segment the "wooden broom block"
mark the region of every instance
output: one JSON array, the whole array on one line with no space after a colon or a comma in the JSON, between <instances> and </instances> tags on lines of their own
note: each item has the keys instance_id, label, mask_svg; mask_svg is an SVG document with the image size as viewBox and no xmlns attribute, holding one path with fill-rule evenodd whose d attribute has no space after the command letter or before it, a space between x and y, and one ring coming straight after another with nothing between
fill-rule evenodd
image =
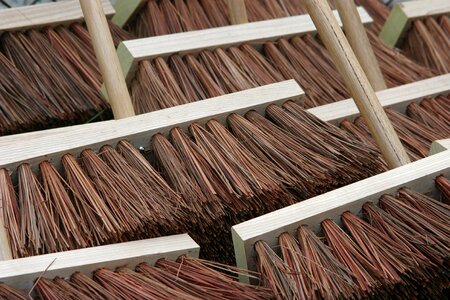
<instances>
[{"instance_id":1,"label":"wooden broom block","mask_svg":"<svg viewBox=\"0 0 450 300\"><path fill-rule=\"evenodd\" d=\"M57 276L63 278L68 278L75 272L80 272L90 276L92 272L101 267L113 269L120 267L127 267L134 268L138 263L145 262L154 265L158 259L164 258L170 260L175 260L180 256L185 255L198 258L200 246L191 238L186 234L170 236L101 246L24 258L6 261L0 261L0 281L18 289L25 290L30 290L35 280L41 276L48 278L52 278Z\"/></svg>"},{"instance_id":2,"label":"wooden broom block","mask_svg":"<svg viewBox=\"0 0 450 300\"><path fill-rule=\"evenodd\" d=\"M248 18L246 9L245 2L244 0L227 0L231 24L235 25L237 24L241 24L248 23Z\"/></svg>"},{"instance_id":3,"label":"wooden broom block","mask_svg":"<svg viewBox=\"0 0 450 300\"><path fill-rule=\"evenodd\" d=\"M78 0L72 0L68 1L64 1L14 8L0 10L0 35L6 31L13 31L24 30L32 28L39 28L47 26L52 26L63 25L83 21L84 17ZM109 0L102 0L102 5L106 15L110 17L115 14L115 10Z\"/></svg>"},{"instance_id":4,"label":"wooden broom block","mask_svg":"<svg viewBox=\"0 0 450 300\"><path fill-rule=\"evenodd\" d=\"M326 0L305 0L306 7L318 31L336 66L351 94L358 108L365 120L387 164L391 168L395 168L411 162L393 127L366 76L343 33Z\"/></svg>"},{"instance_id":5,"label":"wooden broom block","mask_svg":"<svg viewBox=\"0 0 450 300\"><path fill-rule=\"evenodd\" d=\"M114 120L27 133L0 137L0 168L7 168L14 172L20 163L29 162L35 169L38 163L45 159L49 160L56 165L60 164L61 156L68 152L77 155L84 149L89 148L97 150L104 144L114 145L122 139L128 139L137 147L141 146L146 148L150 146L150 137L156 133L167 134L170 129L178 126L185 129L193 122L197 122L201 124L210 119L215 118L223 123L228 115L234 112L242 114L252 109L262 113L269 103L280 104L289 99L300 101L301 96L305 94L294 80L269 85L192 103L161 110L121 120ZM383 106L389 106L404 112L407 105L413 101L417 102L425 98L450 92L450 74L447 74L378 92L379 98ZM356 117L359 113L352 99L325 105L326 109L319 107L310 109L309 111L324 120L336 122L345 118Z\"/></svg>"},{"instance_id":6,"label":"wooden broom block","mask_svg":"<svg viewBox=\"0 0 450 300\"><path fill-rule=\"evenodd\" d=\"M380 33L380 38L387 44L393 47L401 43L402 39L410 27L412 22L415 20L430 17L436 17L442 15L450 14L450 0L417 0L415 1L409 1L397 4L393 8Z\"/></svg>"},{"instance_id":7,"label":"wooden broom block","mask_svg":"<svg viewBox=\"0 0 450 300\"><path fill-rule=\"evenodd\" d=\"M59 128L37 132L33 135L20 135L7 136L0 138L0 153L9 153L7 157L0 154L0 168L9 168L13 170L21 163L26 161L36 168L38 163L43 160L49 160L59 167L61 157L68 152L77 155L85 148L97 150L104 144L114 145L122 139L127 139L137 147L148 147L151 136L157 133L167 134L173 127L180 127L185 129L194 122L202 124L211 119L216 119L224 123L228 115L232 113L243 114L252 109L261 112L271 103L281 104L290 99L296 100L301 103L304 92L294 80L289 80L239 92L160 110L125 119L106 121L88 124ZM6 150L12 143L18 143L14 146L21 149L21 153L14 155L12 149ZM33 146L29 144L33 139Z\"/></svg>"},{"instance_id":8,"label":"wooden broom block","mask_svg":"<svg viewBox=\"0 0 450 300\"><path fill-rule=\"evenodd\" d=\"M284 232L294 233L299 226L303 224L307 225L317 233L320 229L320 222L328 218L338 221L340 215L347 210L357 214L365 202L370 201L376 202L380 196L386 193L395 193L400 187L408 187L422 193L427 193L435 191L434 178L439 175L450 176L450 149L446 151L360 181L273 212L237 225L232 227L232 233L237 265L238 267L252 270L256 269L254 258L255 258L254 245L256 241L265 240L271 247L278 244L278 236Z\"/></svg>"},{"instance_id":9,"label":"wooden broom block","mask_svg":"<svg viewBox=\"0 0 450 300\"><path fill-rule=\"evenodd\" d=\"M341 19L346 36L350 44L370 83L375 91L383 90L387 88L384 78L373 50L371 44L357 11L357 7L353 1L343 0L337 0L335 3Z\"/></svg>"},{"instance_id":10,"label":"wooden broom block","mask_svg":"<svg viewBox=\"0 0 450 300\"><path fill-rule=\"evenodd\" d=\"M112 22L116 24L117 26L122 27L131 19L148 0L117 0L114 6L116 13L112 18Z\"/></svg>"},{"instance_id":11,"label":"wooden broom block","mask_svg":"<svg viewBox=\"0 0 450 300\"><path fill-rule=\"evenodd\" d=\"M433 142L431 146L430 153L430 155L433 155L447 150L450 149L450 139L445 139L441 140L438 140Z\"/></svg>"},{"instance_id":12,"label":"wooden broom block","mask_svg":"<svg viewBox=\"0 0 450 300\"><path fill-rule=\"evenodd\" d=\"M224 27L214 28L196 31L185 32L167 35L125 41L119 44L117 51L127 83L128 85L134 77L139 61L158 57L168 57L174 53L184 54L189 53L194 54L206 49L225 48L239 45L243 43L256 43L266 41L273 41L283 37L288 38L299 35L316 32L316 29L309 15L301 15L299 16L289 17ZM373 22L371 18L363 8L359 6L358 11L363 23L366 24ZM338 17L337 10L333 14Z\"/></svg>"},{"instance_id":13,"label":"wooden broom block","mask_svg":"<svg viewBox=\"0 0 450 300\"><path fill-rule=\"evenodd\" d=\"M81 6L90 35L93 46L99 66L107 91L107 98L111 106L115 119L120 119L130 117L135 115L133 105L121 69L119 60L117 56L109 27L100 0L80 0Z\"/></svg>"}]
</instances>

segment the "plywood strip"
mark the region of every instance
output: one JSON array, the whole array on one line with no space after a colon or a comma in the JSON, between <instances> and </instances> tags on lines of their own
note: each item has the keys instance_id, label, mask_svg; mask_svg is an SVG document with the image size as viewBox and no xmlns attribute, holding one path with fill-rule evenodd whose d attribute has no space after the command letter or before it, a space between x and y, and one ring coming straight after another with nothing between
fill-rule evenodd
<instances>
[{"instance_id":1,"label":"plywood strip","mask_svg":"<svg viewBox=\"0 0 450 300\"><path fill-rule=\"evenodd\" d=\"M386 43L391 46L395 46L399 44L414 20L430 17L436 17L441 15L450 14L450 0L417 0L415 1L408 1L395 5L386 21L380 34L380 38Z\"/></svg>"},{"instance_id":2,"label":"plywood strip","mask_svg":"<svg viewBox=\"0 0 450 300\"><path fill-rule=\"evenodd\" d=\"M113 120L89 124L79 125L2 137L0 139L0 168L16 169L18 165L24 162L28 162L34 167L43 160L48 160L58 166L62 155L69 153L76 155L84 149L89 148L97 150L103 145L107 144L114 145L122 139L127 139L137 147L149 147L151 136L157 133L167 134L174 127L186 128L191 124L196 122L201 124L210 119L216 119L224 123L227 116L232 113L238 113L243 114L252 109L261 112L271 103L281 104L290 99L300 102L305 93L293 79L281 82L191 103L119 120Z\"/></svg>"},{"instance_id":3,"label":"plywood strip","mask_svg":"<svg viewBox=\"0 0 450 300\"><path fill-rule=\"evenodd\" d=\"M15 31L24 30L32 28L39 28L47 26L51 26L64 25L84 20L83 14L78 0L71 0L69 1L65 1L28 6L8 9L0 10L0 35L6 31ZM107 16L110 17L115 14L115 11L109 0L102 0L103 8Z\"/></svg>"},{"instance_id":4,"label":"plywood strip","mask_svg":"<svg viewBox=\"0 0 450 300\"><path fill-rule=\"evenodd\" d=\"M135 73L139 61L159 57L167 57L176 53L182 54L189 53L196 53L205 49L226 48L244 43L254 43L277 40L282 37L289 38L293 36L316 32L316 29L309 15L296 16L269 20L209 29L171 34L167 35L131 40L122 42L118 47L117 51L127 83L130 83ZM358 12L364 25L373 21L368 13L362 7L358 7ZM340 26L342 25L336 10L333 14L338 18Z\"/></svg>"},{"instance_id":5,"label":"plywood strip","mask_svg":"<svg viewBox=\"0 0 450 300\"><path fill-rule=\"evenodd\" d=\"M114 6L116 12L111 21L120 27L123 27L139 10L148 0L117 0Z\"/></svg>"},{"instance_id":6,"label":"plywood strip","mask_svg":"<svg viewBox=\"0 0 450 300\"><path fill-rule=\"evenodd\" d=\"M380 196L386 193L393 193L402 186L410 187L419 192L426 193L434 190L434 178L439 175L450 176L450 149L443 152L369 178L360 181L307 200L245 222L232 227L232 233L238 267L255 270L254 251L254 243L262 239L272 246L277 245L278 236L284 232L294 233L297 228L303 224L310 226L313 230L318 231L320 226L320 221L329 218L337 221L342 213L346 211L359 212L363 204L368 201L377 201Z\"/></svg>"},{"instance_id":7,"label":"plywood strip","mask_svg":"<svg viewBox=\"0 0 450 300\"><path fill-rule=\"evenodd\" d=\"M89 275L98 268L103 267L112 269L123 266L133 268L138 264L142 262L146 262L153 265L158 259L165 258L171 260L175 260L182 255L187 255L191 257L198 257L200 247L195 241L186 234L176 235L130 242L95 247L44 255L6 261L0 261L0 281L18 289L28 290L32 287L34 280L41 276L48 278L53 278L56 276L63 278L67 278L75 272L80 272Z\"/></svg>"}]
</instances>

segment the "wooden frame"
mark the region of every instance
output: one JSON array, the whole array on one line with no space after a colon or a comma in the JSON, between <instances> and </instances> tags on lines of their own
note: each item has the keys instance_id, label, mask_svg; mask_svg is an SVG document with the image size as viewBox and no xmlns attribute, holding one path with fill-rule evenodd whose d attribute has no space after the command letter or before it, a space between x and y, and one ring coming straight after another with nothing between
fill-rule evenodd
<instances>
[{"instance_id":1,"label":"wooden frame","mask_svg":"<svg viewBox=\"0 0 450 300\"><path fill-rule=\"evenodd\" d=\"M76 155L84 149L89 148L97 150L103 145L108 144L115 145L120 139L128 139L134 146L146 148L150 146L150 136L159 132L165 134L172 128L179 126L185 128L194 122L203 123L207 120L215 118L224 123L226 116L234 112L244 113L252 109L262 112L270 104L280 104L289 99L300 101L304 93L295 81L290 80L235 93L161 110L121 120L114 120L14 135L0 138L0 168L6 168L13 171L22 163L27 162L35 168L37 164L43 160L48 160L58 166L62 155L69 153ZM450 93L450 73L432 78L378 92L376 92L383 106L389 106L404 112L405 107L412 101L419 101L424 98ZM311 109L308 111L325 121L336 123L345 118L353 118L359 114L353 100L349 99Z\"/></svg>"},{"instance_id":2,"label":"wooden frame","mask_svg":"<svg viewBox=\"0 0 450 300\"><path fill-rule=\"evenodd\" d=\"M119 27L123 27L126 23L132 19L132 18L139 10L148 0L117 0L114 6L116 13L112 19L112 22L119 26Z\"/></svg>"},{"instance_id":3,"label":"wooden frame","mask_svg":"<svg viewBox=\"0 0 450 300\"><path fill-rule=\"evenodd\" d=\"M140 61L157 57L167 57L173 54L197 53L201 50L235 46L244 43L256 43L266 41L273 41L283 37L288 38L293 36L316 32L316 29L309 15L296 16L269 20L207 29L139 39L126 41L119 44L117 51L125 77L128 85L134 76L139 62ZM362 7L358 7L358 12L364 24L372 23L372 19L366 11ZM334 15L340 21L337 11L334 11Z\"/></svg>"},{"instance_id":4,"label":"wooden frame","mask_svg":"<svg viewBox=\"0 0 450 300\"><path fill-rule=\"evenodd\" d=\"M237 225L232 227L232 234L235 251L237 267L255 270L254 254L254 243L260 240L264 240L271 246L276 246L278 237L281 233L286 232L294 233L300 225L305 224L315 231L319 231L321 221L328 218L338 221L341 214L346 211L359 212L363 204L368 201L376 202L380 196L386 193L393 193L401 187L410 187L419 192L430 193L434 191L434 178L439 175L450 176L450 149L446 151L360 181L273 212Z\"/></svg>"},{"instance_id":5,"label":"wooden frame","mask_svg":"<svg viewBox=\"0 0 450 300\"><path fill-rule=\"evenodd\" d=\"M112 269L125 266L133 268L142 261L153 265L158 259L165 258L171 260L175 260L182 255L187 255L191 257L198 257L200 247L195 241L186 234L175 235L143 240L75 250L11 260L4 261L0 261L0 281L18 289L24 290L28 290L32 287L34 280L42 276L49 278L57 276L63 278L67 278L75 272L81 272L88 275L100 267L106 267Z\"/></svg>"},{"instance_id":6,"label":"wooden frame","mask_svg":"<svg viewBox=\"0 0 450 300\"><path fill-rule=\"evenodd\" d=\"M393 8L380 33L380 38L387 44L393 47L399 44L414 20L430 17L435 17L446 14L450 14L450 1L446 0L418 0L414 1L409 1L397 4Z\"/></svg>"},{"instance_id":7,"label":"wooden frame","mask_svg":"<svg viewBox=\"0 0 450 300\"><path fill-rule=\"evenodd\" d=\"M0 35L6 31L20 31L32 28L38 28L48 26L53 26L69 24L75 22L83 21L84 19L79 1L74 0L52 3L50 3L0 10ZM102 0L103 8L107 16L110 17L115 14L115 10L109 0Z\"/></svg>"},{"instance_id":8,"label":"wooden frame","mask_svg":"<svg viewBox=\"0 0 450 300\"><path fill-rule=\"evenodd\" d=\"M442 140L438 140L433 142L430 149L430 155L433 155L444 151L450 149L450 139L444 139Z\"/></svg>"}]
</instances>

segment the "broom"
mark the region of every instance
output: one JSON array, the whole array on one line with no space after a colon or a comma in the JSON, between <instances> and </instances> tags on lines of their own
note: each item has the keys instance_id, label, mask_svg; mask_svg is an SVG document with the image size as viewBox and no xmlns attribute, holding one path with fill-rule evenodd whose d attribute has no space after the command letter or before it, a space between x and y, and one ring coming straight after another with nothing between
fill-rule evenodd
<instances>
[{"instance_id":1,"label":"broom","mask_svg":"<svg viewBox=\"0 0 450 300\"><path fill-rule=\"evenodd\" d=\"M41 29L29 29L23 32L15 31L7 31L0 37L1 41L0 66L2 79L0 85L1 92L0 96L2 104L0 108L0 135L15 133L89 121L93 118L110 118L110 112L109 105L103 98L100 91L102 80L95 57L88 32L83 24L74 23L67 26L48 27ZM113 24L109 23L116 45L124 39L133 37Z\"/></svg>"},{"instance_id":2,"label":"broom","mask_svg":"<svg viewBox=\"0 0 450 300\"><path fill-rule=\"evenodd\" d=\"M360 216L347 212L342 214L341 219L344 229L330 219L322 221L320 234L315 233L305 225L299 227L296 238L285 232L279 236L279 256L265 241L258 241L255 245L258 267L262 275L262 282L281 298L311 299L315 298L334 299L344 298L349 299L376 298L380 299L407 298L442 299L448 286L449 275L448 264L449 239L448 222L450 207L429 197L402 187L395 196L385 195L380 198L378 206L368 202L363 205ZM443 194L448 193L448 187L441 186ZM441 176L436 181L449 181Z\"/></svg>"},{"instance_id":3,"label":"broom","mask_svg":"<svg viewBox=\"0 0 450 300\"><path fill-rule=\"evenodd\" d=\"M56 277L52 280L42 277L36 279L34 290L39 299L47 300L54 299L181 299L272 299L273 295L269 289L239 282L236 276L243 275L258 280L259 274L242 270L229 266L213 262L185 256L181 256L175 261L164 259L158 260L154 266L144 263L138 264L134 270L124 267L118 268L114 271L104 268L100 268L92 273L92 277L76 271L67 279ZM0 284L0 298L22 300L31 298L24 291L18 290L4 284Z\"/></svg>"},{"instance_id":4,"label":"broom","mask_svg":"<svg viewBox=\"0 0 450 300\"><path fill-rule=\"evenodd\" d=\"M191 137L179 129L173 128L168 139L159 134L152 137L152 152L147 153L156 164L156 169L129 142L121 141L115 149L105 145L98 154L88 149L82 152L80 160L67 153L62 159L63 172L59 172L48 162L41 162L39 174L32 172L29 165L23 164L18 170L18 181L14 183L6 169L1 171L3 213L14 257L21 257L187 231L191 232L207 251L204 255L221 261L231 261L229 230L233 224L282 207L292 203L383 171L379 153L372 146L366 146L337 128L321 121L304 111L297 103L287 102L282 111L295 123L286 130L255 112L250 112L244 117L232 114L228 119L229 129L214 120L207 122L205 127L193 123L189 129ZM276 109L269 107L268 112Z\"/></svg>"}]
</instances>

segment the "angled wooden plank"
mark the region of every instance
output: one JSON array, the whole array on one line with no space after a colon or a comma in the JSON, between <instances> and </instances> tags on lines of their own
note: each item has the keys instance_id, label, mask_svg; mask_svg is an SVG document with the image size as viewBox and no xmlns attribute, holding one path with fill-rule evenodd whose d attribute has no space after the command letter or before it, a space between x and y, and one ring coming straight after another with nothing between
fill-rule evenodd
<instances>
[{"instance_id":1,"label":"angled wooden plank","mask_svg":"<svg viewBox=\"0 0 450 300\"><path fill-rule=\"evenodd\" d=\"M445 139L441 140L438 140L433 142L431 146L430 153L430 155L433 155L444 151L450 149L450 139Z\"/></svg>"},{"instance_id":2,"label":"angled wooden plank","mask_svg":"<svg viewBox=\"0 0 450 300\"><path fill-rule=\"evenodd\" d=\"M386 193L393 193L398 189L406 186L423 193L429 193L434 191L434 178L439 175L450 176L450 149L446 151L360 181L273 212L237 225L232 227L232 233L237 265L239 267L255 270L254 251L254 243L262 239L272 246L277 245L278 236L284 232L294 233L297 228L303 224L310 226L314 231L318 231L320 227L320 222L328 218L338 221L341 214L346 211L359 212L363 204L368 201L377 201L380 196Z\"/></svg>"},{"instance_id":3,"label":"angled wooden plank","mask_svg":"<svg viewBox=\"0 0 450 300\"><path fill-rule=\"evenodd\" d=\"M430 17L436 17L441 15L450 14L450 1L446 0L417 0L415 1L409 1L397 4L391 11L380 33L380 37L384 42L393 47L401 43L402 39L410 27L412 22L415 20Z\"/></svg>"},{"instance_id":4,"label":"angled wooden plank","mask_svg":"<svg viewBox=\"0 0 450 300\"><path fill-rule=\"evenodd\" d=\"M196 122L201 124L206 121L214 118L224 123L226 118L230 113L238 113L243 114L252 109L261 112L271 103L281 104L290 99L298 101L302 99L304 92L294 80L290 80L281 82L191 103L128 118L67 127L2 137L0 139L0 168L7 168L14 171L20 163L27 162L36 168L38 163L46 159L59 166L62 154L71 153L77 155L84 149L89 148L97 150L103 145L108 144L114 145L122 139L128 139L135 147L150 147L150 137L157 133L167 134L171 128L178 127L186 129L190 124Z\"/></svg>"},{"instance_id":5,"label":"angled wooden plank","mask_svg":"<svg viewBox=\"0 0 450 300\"><path fill-rule=\"evenodd\" d=\"M148 0L117 0L114 6L116 13L112 18L111 21L120 27L123 27L139 10Z\"/></svg>"},{"instance_id":6,"label":"angled wooden plank","mask_svg":"<svg viewBox=\"0 0 450 300\"><path fill-rule=\"evenodd\" d=\"M0 10L0 35L5 31L15 31L24 30L32 28L39 28L47 26L53 26L70 24L74 22L84 21L83 14L78 0L71 0L69 1L65 1L28 6L8 9ZM107 16L110 17L114 15L115 11L109 0L102 0L103 8Z\"/></svg>"},{"instance_id":7,"label":"angled wooden plank","mask_svg":"<svg viewBox=\"0 0 450 300\"><path fill-rule=\"evenodd\" d=\"M450 74L447 74L438 76L388 89L376 93L383 107L390 107L402 113L405 113L407 105L413 101L417 102L427 97L432 97L437 95L450 93ZM348 99L324 105L309 109L308 111L323 120L331 123L338 124L344 119L352 120L360 114L352 99Z\"/></svg>"},{"instance_id":8,"label":"angled wooden plank","mask_svg":"<svg viewBox=\"0 0 450 300\"><path fill-rule=\"evenodd\" d=\"M128 267L133 268L138 264L142 262L146 262L152 265L159 259L164 258L171 260L175 260L182 255L187 255L191 257L198 257L200 247L195 241L186 234L169 236L115 244L82 249L43 255L19 259L4 261L0 261L0 281L18 289L25 290L29 290L33 285L35 280L41 276L48 278L52 278L56 276L63 278L67 278L75 272L79 272L89 275L98 268L103 267L114 269L118 267Z\"/></svg>"},{"instance_id":9,"label":"angled wooden plank","mask_svg":"<svg viewBox=\"0 0 450 300\"><path fill-rule=\"evenodd\" d=\"M135 73L139 61L159 57L167 57L176 53L182 54L191 53L195 53L206 49L225 48L238 45L244 43L259 43L265 41L272 41L283 37L288 38L298 35L310 33L314 33L316 29L309 15L296 16L269 20L209 29L171 34L167 35L131 40L122 42L118 47L117 51L127 83L130 83ZM364 24L371 23L372 19L362 7L358 7L358 12ZM333 13L338 19L341 24L337 10Z\"/></svg>"}]
</instances>

